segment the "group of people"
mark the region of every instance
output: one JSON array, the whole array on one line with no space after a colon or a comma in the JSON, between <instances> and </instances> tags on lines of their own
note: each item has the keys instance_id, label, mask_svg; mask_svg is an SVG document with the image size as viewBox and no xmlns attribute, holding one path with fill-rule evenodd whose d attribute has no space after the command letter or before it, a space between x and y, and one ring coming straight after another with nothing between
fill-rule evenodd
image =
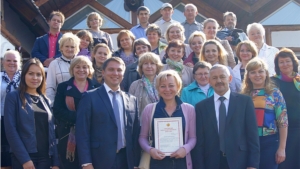
<instances>
[{"instance_id":1,"label":"group of people","mask_svg":"<svg viewBox=\"0 0 300 169\"><path fill-rule=\"evenodd\" d=\"M81 30L76 34L59 32L65 20L63 13L56 11L52 12L48 20L49 33L36 39L32 52L32 57L21 67L21 55L15 51L7 51L4 55L4 71L1 75L1 167L11 167L15 169L40 169L53 168L74 169L78 168L91 169L130 169L139 167L142 151L151 155L149 169L171 168L178 169L239 169L243 168L252 169L281 169L300 168L300 103L300 76L298 72L298 60L293 51L286 48L280 50L266 44L264 40L265 32L264 27L258 23L248 24L246 33L235 28L237 19L233 12L224 12L224 29L220 30L218 22L212 18L208 18L202 23L196 22L197 8L194 4L186 4L184 14L187 21L180 23L172 19L173 9L172 4L164 3L160 10L162 18L153 24L149 23L150 10L145 6L138 7L137 14L139 23L130 30L121 30L117 37L118 50L114 51L111 35L100 30L103 20L98 13L92 12L87 17L87 30ZM181 118L183 138L183 145L169 155L157 148L155 135L154 120L160 118Z\"/></svg>"}]
</instances>

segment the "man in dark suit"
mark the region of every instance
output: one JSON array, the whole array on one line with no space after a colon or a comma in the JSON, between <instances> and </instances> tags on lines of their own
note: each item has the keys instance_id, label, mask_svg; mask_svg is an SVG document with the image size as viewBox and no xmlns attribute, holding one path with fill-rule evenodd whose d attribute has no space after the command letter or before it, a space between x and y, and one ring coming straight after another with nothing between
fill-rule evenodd
<instances>
[{"instance_id":1,"label":"man in dark suit","mask_svg":"<svg viewBox=\"0 0 300 169\"><path fill-rule=\"evenodd\" d=\"M50 15L48 21L49 28L49 32L46 34L42 36L37 38L34 44L31 54L32 57L36 57L37 58L42 62L45 67L48 67L51 61L52 61L56 58L61 56L61 52L59 50L59 46L58 42L62 35L63 34L59 32L64 22L65 18L63 14L61 12L57 11L53 11Z\"/></svg>"},{"instance_id":2,"label":"man in dark suit","mask_svg":"<svg viewBox=\"0 0 300 169\"><path fill-rule=\"evenodd\" d=\"M137 101L135 97L125 93L120 90L120 84L123 78L125 69L125 65L121 58L113 57L104 62L102 74L104 78L104 84L100 87L94 90L88 91L82 98L79 104L77 112L76 133L76 141L80 163L84 169L132 169L136 166L138 166L140 150L138 142L139 128L139 121L138 116Z\"/></svg>"},{"instance_id":3,"label":"man in dark suit","mask_svg":"<svg viewBox=\"0 0 300 169\"><path fill-rule=\"evenodd\" d=\"M254 106L250 97L243 95L231 92L229 88L229 83L233 80L227 67L223 65L217 64L212 67L209 73L209 84L213 87L215 92L213 96L202 101L196 105L197 143L192 153L193 166L195 169L253 169L258 168L259 164L259 139L257 131L258 131L256 122Z\"/></svg>"}]
</instances>

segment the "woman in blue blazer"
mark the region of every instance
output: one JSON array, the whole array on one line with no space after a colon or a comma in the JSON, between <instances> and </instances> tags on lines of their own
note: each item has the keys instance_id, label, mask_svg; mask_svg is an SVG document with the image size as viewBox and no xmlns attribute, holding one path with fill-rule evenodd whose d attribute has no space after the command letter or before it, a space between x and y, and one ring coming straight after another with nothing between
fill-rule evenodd
<instances>
[{"instance_id":1,"label":"woman in blue blazer","mask_svg":"<svg viewBox=\"0 0 300 169\"><path fill-rule=\"evenodd\" d=\"M32 169L46 169L52 167L52 169L58 169L59 164L55 138L53 118L49 106L48 100L45 96L45 74L42 63L37 58L32 58L26 62L22 69L21 78L19 89L7 94L4 106L5 117L4 121L7 139L11 147L12 159L12 168L17 169L21 169L25 168Z\"/></svg>"}]
</instances>

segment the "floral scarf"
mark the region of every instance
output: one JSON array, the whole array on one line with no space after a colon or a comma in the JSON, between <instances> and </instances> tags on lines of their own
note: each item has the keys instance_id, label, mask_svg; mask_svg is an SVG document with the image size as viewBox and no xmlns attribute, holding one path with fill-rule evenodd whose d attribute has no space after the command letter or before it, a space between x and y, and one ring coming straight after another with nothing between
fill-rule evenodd
<instances>
[{"instance_id":1,"label":"floral scarf","mask_svg":"<svg viewBox=\"0 0 300 169\"><path fill-rule=\"evenodd\" d=\"M290 82L294 82L294 84L297 90L300 91L300 74L299 74L295 72L293 72L293 78L291 78L286 75L282 73L279 75L275 74L277 75L273 76L283 81Z\"/></svg>"},{"instance_id":2,"label":"floral scarf","mask_svg":"<svg viewBox=\"0 0 300 169\"><path fill-rule=\"evenodd\" d=\"M159 98L158 93L155 87L155 84L152 84L151 83L148 78L147 78L143 75L141 79L143 84L144 88L146 91L152 103L158 102ZM155 83L156 80L156 76L154 79L154 83Z\"/></svg>"},{"instance_id":3,"label":"floral scarf","mask_svg":"<svg viewBox=\"0 0 300 169\"><path fill-rule=\"evenodd\" d=\"M19 85L21 75L21 71L17 71L14 75L12 80L9 79L11 78L9 78L7 73L6 72L5 70L2 77L2 78L8 85L6 89L6 93L9 93L11 90L12 85L15 88L13 89L17 89Z\"/></svg>"},{"instance_id":4,"label":"floral scarf","mask_svg":"<svg viewBox=\"0 0 300 169\"><path fill-rule=\"evenodd\" d=\"M180 76L182 75L182 71L184 68L183 62L181 59L179 62L175 61L172 60L168 58L167 60L166 58L166 62L168 66L169 65L171 69L175 70Z\"/></svg>"}]
</instances>

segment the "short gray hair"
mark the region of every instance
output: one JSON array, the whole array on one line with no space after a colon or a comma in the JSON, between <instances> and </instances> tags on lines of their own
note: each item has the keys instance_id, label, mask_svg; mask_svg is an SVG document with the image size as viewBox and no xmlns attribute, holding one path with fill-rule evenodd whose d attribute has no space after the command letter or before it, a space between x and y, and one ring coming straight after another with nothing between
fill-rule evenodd
<instances>
[{"instance_id":1,"label":"short gray hair","mask_svg":"<svg viewBox=\"0 0 300 169\"><path fill-rule=\"evenodd\" d=\"M209 76L211 72L212 71L216 69L223 69L223 70L229 77L231 75L229 70L227 66L219 64L214 64L216 65L213 65L209 71Z\"/></svg>"},{"instance_id":2,"label":"short gray hair","mask_svg":"<svg viewBox=\"0 0 300 169\"><path fill-rule=\"evenodd\" d=\"M197 12L198 12L197 9L197 8L194 4L190 3L189 3L185 5L184 10L186 10L186 8L190 6L194 8L193 9Z\"/></svg>"},{"instance_id":3,"label":"short gray hair","mask_svg":"<svg viewBox=\"0 0 300 169\"><path fill-rule=\"evenodd\" d=\"M22 58L19 52L15 50L9 50L5 51L3 56L3 60L6 60L6 56L10 54L14 55L17 59L18 63L17 62L18 66L18 70L21 70L21 66L22 66L21 62Z\"/></svg>"},{"instance_id":4,"label":"short gray hair","mask_svg":"<svg viewBox=\"0 0 300 169\"><path fill-rule=\"evenodd\" d=\"M248 37L249 35L250 30L254 27L258 29L259 29L259 30L264 37L265 35L265 30L262 24L258 23L255 23L255 22L251 24L248 24L247 29L247 33Z\"/></svg>"}]
</instances>

